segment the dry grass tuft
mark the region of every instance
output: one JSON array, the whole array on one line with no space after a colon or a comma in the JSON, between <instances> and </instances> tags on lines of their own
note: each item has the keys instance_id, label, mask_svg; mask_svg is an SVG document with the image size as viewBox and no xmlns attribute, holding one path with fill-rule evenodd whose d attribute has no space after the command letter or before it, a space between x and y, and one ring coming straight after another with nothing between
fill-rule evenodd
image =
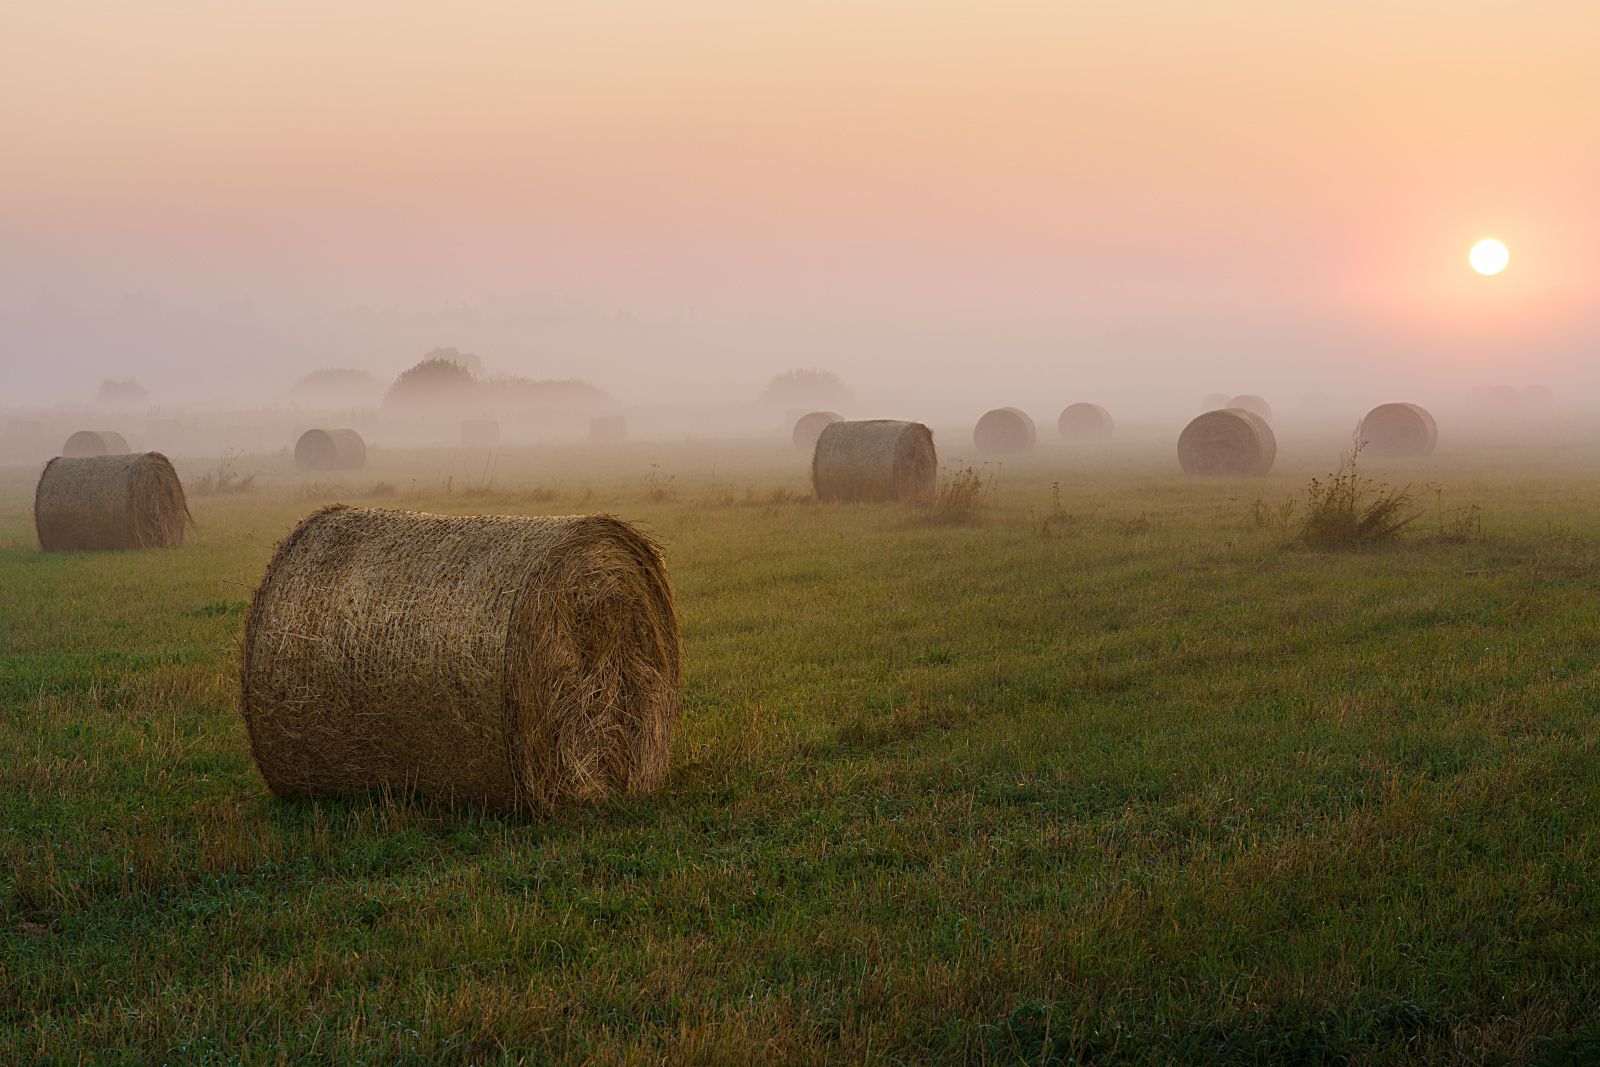
<instances>
[{"instance_id":1,"label":"dry grass tuft","mask_svg":"<svg viewBox=\"0 0 1600 1067\"><path fill-rule=\"evenodd\" d=\"M976 469L969 466L946 468L941 472L935 494L927 506L926 519L939 524L959 525L976 523L988 504L996 482L997 472L990 472L986 466Z\"/></svg>"},{"instance_id":2,"label":"dry grass tuft","mask_svg":"<svg viewBox=\"0 0 1600 1067\"><path fill-rule=\"evenodd\" d=\"M1396 488L1361 475L1358 469L1358 459L1361 448L1359 441L1341 460L1337 469L1324 479L1313 478L1306 490L1305 513L1300 523L1299 541L1310 546L1324 548L1355 547L1392 542L1420 516L1410 487Z\"/></svg>"},{"instance_id":3,"label":"dry grass tuft","mask_svg":"<svg viewBox=\"0 0 1600 1067\"><path fill-rule=\"evenodd\" d=\"M236 451L229 450L224 452L215 470L206 472L195 484L194 491L197 496L222 496L247 494L256 491L255 475L240 477L235 469Z\"/></svg>"}]
</instances>

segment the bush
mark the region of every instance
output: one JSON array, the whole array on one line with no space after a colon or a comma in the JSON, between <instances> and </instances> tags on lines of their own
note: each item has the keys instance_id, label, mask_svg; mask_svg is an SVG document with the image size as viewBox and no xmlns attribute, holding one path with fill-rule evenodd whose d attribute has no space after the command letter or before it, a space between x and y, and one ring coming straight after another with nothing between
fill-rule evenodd
<instances>
[{"instance_id":1,"label":"bush","mask_svg":"<svg viewBox=\"0 0 1600 1067\"><path fill-rule=\"evenodd\" d=\"M1349 547L1389 542L1394 540L1419 517L1410 486L1397 488L1363 477L1358 470L1360 447L1358 442L1341 460L1337 469L1324 479L1313 478L1306 490L1305 513L1300 525L1299 541L1314 547Z\"/></svg>"},{"instance_id":2,"label":"bush","mask_svg":"<svg viewBox=\"0 0 1600 1067\"><path fill-rule=\"evenodd\" d=\"M977 469L970 467L945 468L941 472L933 498L927 506L928 521L945 524L969 524L975 522L986 505L994 487L995 475L988 472L986 467Z\"/></svg>"},{"instance_id":3,"label":"bush","mask_svg":"<svg viewBox=\"0 0 1600 1067\"><path fill-rule=\"evenodd\" d=\"M804 408L827 409L848 407L854 398L852 391L832 372L815 369L793 369L777 375L763 388L757 399L760 403L797 409Z\"/></svg>"}]
</instances>

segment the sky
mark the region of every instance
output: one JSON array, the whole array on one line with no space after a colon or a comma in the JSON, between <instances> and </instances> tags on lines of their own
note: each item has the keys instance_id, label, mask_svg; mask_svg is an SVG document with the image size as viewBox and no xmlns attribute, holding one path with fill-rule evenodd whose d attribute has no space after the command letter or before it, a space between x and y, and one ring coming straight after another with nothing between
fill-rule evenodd
<instances>
[{"instance_id":1,"label":"sky","mask_svg":"<svg viewBox=\"0 0 1600 1067\"><path fill-rule=\"evenodd\" d=\"M135 376L173 403L272 394L315 366L359 366L391 374L437 344L473 350L501 372L592 379L625 399L742 399L787 366L831 367L871 397L900 392L928 405L955 394L997 404L1023 390L1293 391L1353 372L1379 391L1450 382L1547 382L1600 393L1600 63L1600 3L1463 1L978 3L593 0L587 3L7 1L0 18L0 339L16 403L82 398L102 376ZM1507 242L1512 268L1492 280L1471 273L1466 250L1484 235Z\"/></svg>"}]
</instances>

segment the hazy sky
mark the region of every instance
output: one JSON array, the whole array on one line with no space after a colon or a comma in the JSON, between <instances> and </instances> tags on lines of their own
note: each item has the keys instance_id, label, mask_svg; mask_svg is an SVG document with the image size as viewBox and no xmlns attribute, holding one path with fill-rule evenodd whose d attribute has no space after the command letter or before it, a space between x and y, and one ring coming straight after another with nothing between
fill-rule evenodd
<instances>
[{"instance_id":1,"label":"hazy sky","mask_svg":"<svg viewBox=\"0 0 1600 1067\"><path fill-rule=\"evenodd\" d=\"M109 366L171 392L206 365L265 388L320 364L395 369L436 343L478 349L489 365L524 373L589 376L631 399L699 377L735 396L791 364L830 366L872 390L923 366L1021 387L1039 377L1123 386L1151 377L1235 388L1307 380L1340 356L1408 382L1454 360L1475 380L1585 380L1600 349L1600 3L1419 0L1410 2L780 3L633 0L488 4L6 0L0 25L0 352L31 366L24 399L65 399ZM1512 269L1490 281L1467 270L1467 247L1489 234L1512 247Z\"/></svg>"}]
</instances>

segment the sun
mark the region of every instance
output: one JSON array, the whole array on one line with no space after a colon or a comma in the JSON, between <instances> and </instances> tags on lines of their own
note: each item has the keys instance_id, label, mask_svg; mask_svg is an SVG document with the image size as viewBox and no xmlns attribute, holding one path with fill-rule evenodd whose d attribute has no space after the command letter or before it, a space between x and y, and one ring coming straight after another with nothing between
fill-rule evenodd
<instances>
[{"instance_id":1,"label":"sun","mask_svg":"<svg viewBox=\"0 0 1600 1067\"><path fill-rule=\"evenodd\" d=\"M1488 276L1498 275L1505 270L1509 262L1509 251L1506 245L1497 239L1488 238L1479 241L1473 246L1469 254L1469 261L1473 269L1481 275Z\"/></svg>"}]
</instances>

